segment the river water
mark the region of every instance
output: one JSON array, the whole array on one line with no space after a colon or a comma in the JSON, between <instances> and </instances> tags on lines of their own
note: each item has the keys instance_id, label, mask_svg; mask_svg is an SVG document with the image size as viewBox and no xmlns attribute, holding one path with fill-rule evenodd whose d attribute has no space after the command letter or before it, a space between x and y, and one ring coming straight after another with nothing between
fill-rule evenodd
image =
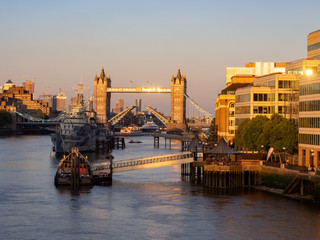
<instances>
[{"instance_id":1,"label":"river water","mask_svg":"<svg viewBox=\"0 0 320 240\"><path fill-rule=\"evenodd\" d=\"M160 168L135 171L115 174L112 186L95 186L81 189L80 194L72 194L69 188L55 188L53 180L59 160L50 153L51 145L49 136L21 136L17 137L0 137L0 239L320 239L320 209L312 204L290 200L274 195L257 191L244 191L228 193L215 193L211 190L181 180L180 165ZM116 161L134 158L159 155L177 151L178 150L153 149L153 138L147 137L141 137L142 144L127 144L126 150L113 150ZM91 154L89 158L94 158L95 154Z\"/></svg>"}]
</instances>

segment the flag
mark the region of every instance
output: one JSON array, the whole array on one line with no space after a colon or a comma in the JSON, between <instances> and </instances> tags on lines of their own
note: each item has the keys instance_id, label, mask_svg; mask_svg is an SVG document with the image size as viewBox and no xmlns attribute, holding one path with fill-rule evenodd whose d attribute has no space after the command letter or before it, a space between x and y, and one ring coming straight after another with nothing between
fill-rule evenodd
<instances>
[{"instance_id":1,"label":"flag","mask_svg":"<svg viewBox=\"0 0 320 240\"><path fill-rule=\"evenodd\" d=\"M268 161L268 160L273 152L274 149L271 147L268 152L266 161Z\"/></svg>"}]
</instances>

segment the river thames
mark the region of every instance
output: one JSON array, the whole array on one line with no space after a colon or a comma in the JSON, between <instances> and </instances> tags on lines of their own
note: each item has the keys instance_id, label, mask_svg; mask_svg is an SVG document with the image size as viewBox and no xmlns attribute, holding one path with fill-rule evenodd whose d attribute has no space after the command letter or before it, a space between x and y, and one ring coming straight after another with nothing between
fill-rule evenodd
<instances>
[{"instance_id":1,"label":"river thames","mask_svg":"<svg viewBox=\"0 0 320 240\"><path fill-rule=\"evenodd\" d=\"M51 144L49 136L0 137L0 239L320 239L320 208L310 203L304 203L257 191L243 191L224 194L219 194L198 185L193 185L186 181L182 181L180 173L180 165L115 174L112 186L95 186L81 189L80 194L72 194L68 188L55 188L53 180L59 161L50 150ZM123 150L114 150L115 161L165 154L179 150L153 149L153 137L141 137L142 144L126 144L127 148ZM89 159L94 159L96 154L90 154Z\"/></svg>"}]
</instances>

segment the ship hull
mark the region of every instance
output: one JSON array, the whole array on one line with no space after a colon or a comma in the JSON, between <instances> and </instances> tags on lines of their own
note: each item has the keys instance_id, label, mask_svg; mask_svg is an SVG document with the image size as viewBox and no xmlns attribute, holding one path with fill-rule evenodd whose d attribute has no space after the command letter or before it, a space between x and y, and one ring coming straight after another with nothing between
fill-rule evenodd
<instances>
[{"instance_id":1,"label":"ship hull","mask_svg":"<svg viewBox=\"0 0 320 240\"><path fill-rule=\"evenodd\" d=\"M57 133L51 135L51 139L56 153L58 155L69 153L71 152L71 149L75 147L79 149L80 152L88 152L95 151L96 145L96 137L73 137L66 135L65 135Z\"/></svg>"}]
</instances>

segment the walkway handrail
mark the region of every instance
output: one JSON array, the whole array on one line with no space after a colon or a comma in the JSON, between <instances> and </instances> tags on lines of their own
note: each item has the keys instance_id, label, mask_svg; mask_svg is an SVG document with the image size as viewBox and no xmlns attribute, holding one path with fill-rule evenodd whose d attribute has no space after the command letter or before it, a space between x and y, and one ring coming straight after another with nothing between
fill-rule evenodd
<instances>
[{"instance_id":1,"label":"walkway handrail","mask_svg":"<svg viewBox=\"0 0 320 240\"><path fill-rule=\"evenodd\" d=\"M166 162L177 160L185 159L189 158L193 158L193 154L190 152L183 152L185 153L176 154L164 155L147 157L138 159L124 160L117 161L112 163L112 168L119 168L136 166L141 165L149 164L153 163ZM107 163L103 165L106 167L104 168L110 168L111 163Z\"/></svg>"}]
</instances>

